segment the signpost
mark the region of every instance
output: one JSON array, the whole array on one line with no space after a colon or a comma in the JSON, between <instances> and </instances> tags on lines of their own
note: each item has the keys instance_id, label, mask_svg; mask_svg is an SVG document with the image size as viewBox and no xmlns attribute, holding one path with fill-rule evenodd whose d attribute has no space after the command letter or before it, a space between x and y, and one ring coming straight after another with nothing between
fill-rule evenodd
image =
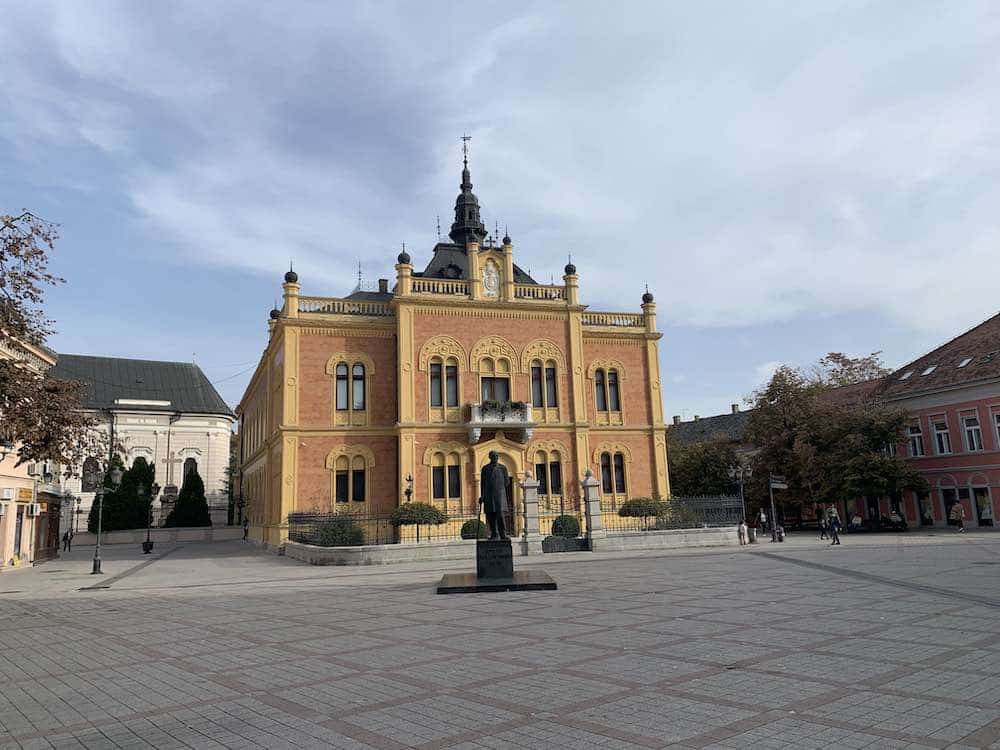
<instances>
[{"instance_id":1,"label":"signpost","mask_svg":"<svg viewBox=\"0 0 1000 750\"><path fill-rule=\"evenodd\" d=\"M774 489L788 489L788 485L784 476L770 474L769 479L769 491L771 511L771 522L772 542L778 542L777 529L777 524L776 511L774 497Z\"/></svg>"}]
</instances>

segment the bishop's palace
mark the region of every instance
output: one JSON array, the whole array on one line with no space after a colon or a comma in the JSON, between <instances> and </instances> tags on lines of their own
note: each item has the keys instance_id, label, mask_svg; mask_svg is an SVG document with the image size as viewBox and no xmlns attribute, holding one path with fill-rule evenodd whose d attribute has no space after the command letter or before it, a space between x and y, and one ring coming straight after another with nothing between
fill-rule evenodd
<instances>
[{"instance_id":1,"label":"bishop's palace","mask_svg":"<svg viewBox=\"0 0 1000 750\"><path fill-rule=\"evenodd\" d=\"M387 514L407 499L434 504L452 516L477 515L479 472L494 449L512 477L511 496L516 510L527 474L536 480L541 508L579 508L582 481L588 468L599 482L602 504L637 497L666 498L669 490L654 300L648 292L642 296L641 312L593 312L581 303L577 268L568 263L560 286L539 284L516 263L510 237L488 242L466 161L448 242L437 243L425 268L418 271L406 250L397 255L395 286L381 279L378 291L357 291L344 298L304 296L296 272L285 274L282 308L272 310L268 345L237 409L240 426L240 482L253 539L275 547L286 542L288 513L299 511L345 512L370 517Z\"/></svg>"}]
</instances>

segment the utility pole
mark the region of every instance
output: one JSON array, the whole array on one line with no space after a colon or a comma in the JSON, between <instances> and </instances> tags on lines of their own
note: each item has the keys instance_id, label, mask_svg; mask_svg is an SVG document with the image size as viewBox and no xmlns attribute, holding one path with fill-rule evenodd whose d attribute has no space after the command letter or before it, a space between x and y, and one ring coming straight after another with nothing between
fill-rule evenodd
<instances>
[{"instance_id":1,"label":"utility pole","mask_svg":"<svg viewBox=\"0 0 1000 750\"><path fill-rule=\"evenodd\" d=\"M777 529L777 525L776 510L774 496L774 489L787 489L788 486L784 476L769 474L769 491L771 511L771 526L772 542L778 542Z\"/></svg>"}]
</instances>

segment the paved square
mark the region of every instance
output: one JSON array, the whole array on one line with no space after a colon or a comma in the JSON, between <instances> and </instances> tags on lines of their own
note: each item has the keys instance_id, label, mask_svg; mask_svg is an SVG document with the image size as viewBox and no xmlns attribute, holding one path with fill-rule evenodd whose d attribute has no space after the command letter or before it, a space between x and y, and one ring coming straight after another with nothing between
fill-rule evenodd
<instances>
[{"instance_id":1,"label":"paved square","mask_svg":"<svg viewBox=\"0 0 1000 750\"><path fill-rule=\"evenodd\" d=\"M678 748L1000 748L1000 581L990 566L1000 562L1000 534L956 535L942 532L848 538L834 550L804 537L779 545L663 553L553 555L517 561L518 567L543 567L559 581L560 591L440 597L432 592L440 572L470 567L473 561L371 568L308 567L237 543L165 547L151 559L123 546L106 548L104 589L92 589L87 548L34 569L16 570L0 578L0 750L32 748L418 748L478 750L485 748Z\"/></svg>"}]
</instances>

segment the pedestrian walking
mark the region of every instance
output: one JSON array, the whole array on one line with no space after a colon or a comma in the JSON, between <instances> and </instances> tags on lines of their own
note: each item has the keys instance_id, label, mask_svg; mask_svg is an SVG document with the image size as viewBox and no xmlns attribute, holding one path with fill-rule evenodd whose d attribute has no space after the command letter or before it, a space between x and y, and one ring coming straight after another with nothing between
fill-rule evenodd
<instances>
[{"instance_id":1,"label":"pedestrian walking","mask_svg":"<svg viewBox=\"0 0 1000 750\"><path fill-rule=\"evenodd\" d=\"M822 515L819 520L819 528L820 534L819 539L822 540L829 538L827 533L829 525L828 521L825 515Z\"/></svg>"},{"instance_id":2,"label":"pedestrian walking","mask_svg":"<svg viewBox=\"0 0 1000 750\"><path fill-rule=\"evenodd\" d=\"M66 531L62 537L63 547L64 552L71 550L71 544L72 540L71 536L70 531Z\"/></svg>"},{"instance_id":3,"label":"pedestrian walking","mask_svg":"<svg viewBox=\"0 0 1000 750\"><path fill-rule=\"evenodd\" d=\"M767 521L768 523L767 515L762 507L759 512L759 522L762 533L767 533Z\"/></svg>"},{"instance_id":4,"label":"pedestrian walking","mask_svg":"<svg viewBox=\"0 0 1000 750\"><path fill-rule=\"evenodd\" d=\"M841 525L839 517L835 516L830 521L831 546L841 544L839 533Z\"/></svg>"},{"instance_id":5,"label":"pedestrian walking","mask_svg":"<svg viewBox=\"0 0 1000 750\"><path fill-rule=\"evenodd\" d=\"M960 501L952 507L951 516L952 519L958 527L958 533L964 533L965 529L965 524L966 514L964 506Z\"/></svg>"},{"instance_id":6,"label":"pedestrian walking","mask_svg":"<svg viewBox=\"0 0 1000 750\"><path fill-rule=\"evenodd\" d=\"M249 526L249 522L248 518L244 518L242 526L243 526L243 534L242 543L248 543Z\"/></svg>"},{"instance_id":7,"label":"pedestrian walking","mask_svg":"<svg viewBox=\"0 0 1000 750\"><path fill-rule=\"evenodd\" d=\"M741 546L748 544L747 537L748 534L746 521L742 518L738 526L738 532L739 542Z\"/></svg>"}]
</instances>

